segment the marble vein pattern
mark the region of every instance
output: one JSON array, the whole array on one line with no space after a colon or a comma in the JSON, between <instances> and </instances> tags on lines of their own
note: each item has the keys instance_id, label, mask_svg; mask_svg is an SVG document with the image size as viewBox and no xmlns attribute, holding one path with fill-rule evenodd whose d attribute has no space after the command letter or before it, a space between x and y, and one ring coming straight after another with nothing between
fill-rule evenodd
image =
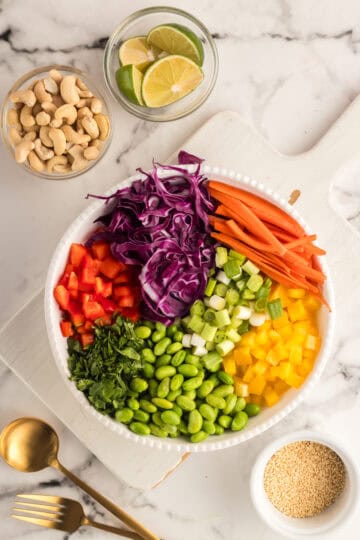
<instances>
[{"instance_id":1,"label":"marble vein pattern","mask_svg":"<svg viewBox=\"0 0 360 540\"><path fill-rule=\"evenodd\" d=\"M59 183L40 181L25 174L9 158L4 147L0 147L0 293L0 326L43 284L49 258L63 230L86 205L84 195L88 192L103 192L115 182L133 173L137 166L148 167L153 157L163 160L212 114L225 109L236 110L281 152L291 154L304 152L312 146L360 91L360 2L354 0L200 0L196 2L167 0L167 4L189 10L209 27L218 46L220 65L219 79L212 96L204 106L191 116L170 124L150 124L129 115L112 103L114 135L100 178L95 168L79 180ZM335 354L337 362L328 368L316 393L292 415L260 438L239 447L209 455L193 455L160 486L147 494L131 488L112 476L13 374L0 363L0 426L25 413L43 417L55 426L61 438L61 458L67 466L127 509L166 540L239 540L244 532L252 540L279 540L258 518L249 499L248 484L249 470L257 452L271 439L289 429L320 427L330 431L341 430L341 436L359 452L360 438L354 432L354 422L358 422L360 378L359 339L350 326ZM37 66L55 63L73 65L87 71L102 84L102 55L108 37L118 22L133 11L154 4L143 0L75 0L1 0L0 8L0 100L18 76ZM67 540L68 535L34 527L8 519L12 501L17 492L53 493L78 499L92 518L116 523L110 516L57 473L49 469L39 473L26 475L13 471L0 462L0 540ZM332 204L360 231L360 171L358 163L353 163L336 177L331 194ZM102 540L110 537L105 533L82 529L71 537ZM338 535L336 540L355 540L354 528Z\"/></svg>"}]
</instances>

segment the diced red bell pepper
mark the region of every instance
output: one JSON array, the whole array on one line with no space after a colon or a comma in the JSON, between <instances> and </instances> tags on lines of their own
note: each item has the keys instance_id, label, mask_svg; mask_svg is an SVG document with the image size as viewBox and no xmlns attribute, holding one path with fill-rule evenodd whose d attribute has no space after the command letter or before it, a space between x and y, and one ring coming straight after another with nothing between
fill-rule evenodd
<instances>
[{"instance_id":1,"label":"diced red bell pepper","mask_svg":"<svg viewBox=\"0 0 360 540\"><path fill-rule=\"evenodd\" d=\"M113 293L113 297L118 298L126 296L130 296L134 294L134 290L133 287L129 286L124 284L125 285L121 285L114 287Z\"/></svg>"},{"instance_id":2,"label":"diced red bell pepper","mask_svg":"<svg viewBox=\"0 0 360 540\"><path fill-rule=\"evenodd\" d=\"M65 337L69 337L73 335L74 333L71 322L63 320L63 321L60 322L60 326L62 334Z\"/></svg>"},{"instance_id":3,"label":"diced red bell pepper","mask_svg":"<svg viewBox=\"0 0 360 540\"><path fill-rule=\"evenodd\" d=\"M58 283L59 285L63 285L66 287L67 287L68 281L70 275L73 270L73 265L69 263L65 266L65 267L64 271Z\"/></svg>"},{"instance_id":4,"label":"diced red bell pepper","mask_svg":"<svg viewBox=\"0 0 360 540\"><path fill-rule=\"evenodd\" d=\"M106 326L111 324L112 322L112 318L110 314L106 314L106 315L96 320L97 324L101 326Z\"/></svg>"},{"instance_id":5,"label":"diced red bell pepper","mask_svg":"<svg viewBox=\"0 0 360 540\"><path fill-rule=\"evenodd\" d=\"M86 255L83 259L79 276L79 281L81 284L86 286L91 285L91 286L95 285L95 279L99 272L100 265L100 261L93 259L90 255Z\"/></svg>"},{"instance_id":6,"label":"diced red bell pepper","mask_svg":"<svg viewBox=\"0 0 360 540\"><path fill-rule=\"evenodd\" d=\"M78 278L75 272L73 271L71 271L68 279L67 288L70 290L76 290L77 292L78 286Z\"/></svg>"},{"instance_id":7,"label":"diced red bell pepper","mask_svg":"<svg viewBox=\"0 0 360 540\"><path fill-rule=\"evenodd\" d=\"M85 325L82 325L76 328L76 332L81 335L82 334L87 333L88 331L85 327Z\"/></svg>"},{"instance_id":8,"label":"diced red bell pepper","mask_svg":"<svg viewBox=\"0 0 360 540\"><path fill-rule=\"evenodd\" d=\"M79 291L74 289L70 289L72 290L69 290L70 295L72 299L77 299L79 295Z\"/></svg>"},{"instance_id":9,"label":"diced red bell pepper","mask_svg":"<svg viewBox=\"0 0 360 540\"><path fill-rule=\"evenodd\" d=\"M69 306L70 299L70 295L68 290L63 286L65 285L57 285L54 290L54 296L58 304L63 310L67 310Z\"/></svg>"},{"instance_id":10,"label":"diced red bell pepper","mask_svg":"<svg viewBox=\"0 0 360 540\"><path fill-rule=\"evenodd\" d=\"M94 342L94 335L91 333L85 333L80 336L80 340L83 347L84 348Z\"/></svg>"},{"instance_id":11,"label":"diced red bell pepper","mask_svg":"<svg viewBox=\"0 0 360 540\"><path fill-rule=\"evenodd\" d=\"M101 304L97 302L93 301L89 301L83 304L83 308L84 314L86 318L91 320L95 320L105 315L105 311Z\"/></svg>"},{"instance_id":12,"label":"diced red bell pepper","mask_svg":"<svg viewBox=\"0 0 360 540\"><path fill-rule=\"evenodd\" d=\"M112 295L112 285L111 281L107 282L102 278L98 276L95 280L95 292L100 295L107 298L108 297Z\"/></svg>"},{"instance_id":13,"label":"diced red bell pepper","mask_svg":"<svg viewBox=\"0 0 360 540\"><path fill-rule=\"evenodd\" d=\"M122 296L118 301L118 306L121 308L131 308L133 307L135 303L135 299L133 295L128 295L130 296Z\"/></svg>"},{"instance_id":14,"label":"diced red bell pepper","mask_svg":"<svg viewBox=\"0 0 360 540\"><path fill-rule=\"evenodd\" d=\"M110 279L114 279L118 274L124 270L125 270L126 266L124 263L117 261L111 257L106 257L105 259L101 261L100 266L100 271L102 274Z\"/></svg>"},{"instance_id":15,"label":"diced red bell pepper","mask_svg":"<svg viewBox=\"0 0 360 540\"><path fill-rule=\"evenodd\" d=\"M103 260L110 255L110 245L104 242L97 242L92 245L91 249L93 254L95 258L99 260Z\"/></svg>"},{"instance_id":16,"label":"diced red bell pepper","mask_svg":"<svg viewBox=\"0 0 360 540\"><path fill-rule=\"evenodd\" d=\"M127 318L128 318L134 322L137 322L140 318L140 313L138 309L136 308L125 308L121 310L122 315Z\"/></svg>"},{"instance_id":17,"label":"diced red bell pepper","mask_svg":"<svg viewBox=\"0 0 360 540\"><path fill-rule=\"evenodd\" d=\"M71 264L75 267L79 267L81 263L83 258L87 253L87 248L81 244L73 243L70 248L70 256L69 256Z\"/></svg>"},{"instance_id":18,"label":"diced red bell pepper","mask_svg":"<svg viewBox=\"0 0 360 540\"><path fill-rule=\"evenodd\" d=\"M134 283L136 282L136 278L134 274L131 270L125 270L127 271L122 271L114 280L114 284L123 284Z\"/></svg>"},{"instance_id":19,"label":"diced red bell pepper","mask_svg":"<svg viewBox=\"0 0 360 540\"><path fill-rule=\"evenodd\" d=\"M107 313L113 313L118 310L117 304L113 301L111 299L96 295L96 301L98 301L102 306Z\"/></svg>"},{"instance_id":20,"label":"diced red bell pepper","mask_svg":"<svg viewBox=\"0 0 360 540\"><path fill-rule=\"evenodd\" d=\"M94 325L93 326L93 322L89 320L87 320L84 325L85 329L88 331L92 330Z\"/></svg>"},{"instance_id":21,"label":"diced red bell pepper","mask_svg":"<svg viewBox=\"0 0 360 540\"><path fill-rule=\"evenodd\" d=\"M79 327L84 324L85 318L85 317L83 313L79 312L80 313L73 313L75 314L71 315L71 319L75 327Z\"/></svg>"}]
</instances>

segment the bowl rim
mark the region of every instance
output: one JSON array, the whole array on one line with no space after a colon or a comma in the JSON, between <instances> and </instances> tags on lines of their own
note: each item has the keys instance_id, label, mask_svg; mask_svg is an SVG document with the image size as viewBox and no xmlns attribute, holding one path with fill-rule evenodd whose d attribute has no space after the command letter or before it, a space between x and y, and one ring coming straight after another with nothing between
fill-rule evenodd
<instances>
[{"instance_id":1,"label":"bowl rim","mask_svg":"<svg viewBox=\"0 0 360 540\"><path fill-rule=\"evenodd\" d=\"M326 432L304 429L289 433L275 439L265 446L257 456L251 470L250 479L250 493L253 505L257 513L264 522L273 530L290 538L303 538L322 534L326 532L330 533L343 527L355 513L360 502L360 484L356 461L352 452L341 442L339 437L333 436ZM289 524L280 525L280 520L275 521L270 518L268 512L264 511L262 504L259 504L259 489L266 496L263 484L263 474L266 466L270 458L280 449L285 446L298 441L308 441L317 442L332 449L336 453L337 453L344 463L349 484L349 500L341 512L327 522L317 527L305 529Z\"/></svg>"},{"instance_id":2,"label":"bowl rim","mask_svg":"<svg viewBox=\"0 0 360 540\"><path fill-rule=\"evenodd\" d=\"M58 317L54 315L54 300L52 291L59 274L58 267L58 261L61 257L64 249L68 249L73 235L82 224L97 210L103 208L104 200L97 200L88 206L69 226L59 241L51 259L46 279L44 298L45 322L51 350L57 366L67 386L83 408L104 425L128 439L147 446L163 450L183 452L206 452L229 448L246 441L262 433L276 424L283 419L301 403L318 381L323 371L329 356L334 333L335 315L335 301L332 281L325 255L320 263L327 276L324 288L326 297L333 310L328 313L327 332L323 338L321 348L312 371L298 391L297 395L282 409L264 422L252 428L250 423L244 431L231 433L228 439L217 441L215 437L211 437L203 442L194 444L180 438L168 439L163 439L150 435L145 437L135 434L122 424L107 416L102 415L90 404L83 393L76 389L76 387L68 378L67 358L63 358L58 345L59 338L64 339L60 334ZM209 165L202 165L201 170L204 175L218 175L232 184L251 189L263 196L284 210L298 221L308 234L311 230L296 209L271 189L247 176L228 169ZM135 180L144 178L143 173L137 173L116 184L105 193L109 196L118 189L128 186ZM190 171L195 169L195 165L180 165ZM162 171L163 176L169 175L172 171Z\"/></svg>"},{"instance_id":3,"label":"bowl rim","mask_svg":"<svg viewBox=\"0 0 360 540\"><path fill-rule=\"evenodd\" d=\"M75 67L59 64L49 64L51 65L39 66L25 73L14 82L6 94L1 105L0 116L0 132L3 143L14 162L29 174L47 180L70 180L79 176L91 170L94 166L98 164L106 153L111 143L113 133L112 126L112 118L108 100L104 92L101 92L91 75L84 71ZM21 88L25 83L37 75L48 72L52 69L56 69L61 72L67 72L84 78L89 84L90 89L96 91L96 97L98 97L103 101L107 115L109 119L109 134L102 147L99 157L95 160L89 161L89 165L84 169L65 174L52 174L45 172L39 172L34 170L26 163L16 163L14 155L14 148L10 143L8 139L8 128L6 118L7 111L10 103L10 95Z\"/></svg>"},{"instance_id":4,"label":"bowl rim","mask_svg":"<svg viewBox=\"0 0 360 540\"><path fill-rule=\"evenodd\" d=\"M167 6L153 6L147 8L141 9L134 12L124 19L114 30L108 39L105 48L103 56L103 72L106 85L109 92L116 102L120 104L127 112L136 116L141 119L156 122L164 122L177 120L186 117L204 104L212 92L218 76L219 62L217 47L211 34L205 25L197 18L188 12L179 8ZM192 105L182 112L174 113L167 112L156 114L150 114L146 111L155 110L150 108L133 104L128 100L119 92L115 92L111 83L111 78L114 74L110 74L109 64L114 43L116 42L120 33L123 32L130 23L142 17L154 13L170 13L179 15L190 21L203 32L210 47L214 63L214 68L210 79L210 83L205 93ZM174 104L169 105L158 109L166 109Z\"/></svg>"}]
</instances>

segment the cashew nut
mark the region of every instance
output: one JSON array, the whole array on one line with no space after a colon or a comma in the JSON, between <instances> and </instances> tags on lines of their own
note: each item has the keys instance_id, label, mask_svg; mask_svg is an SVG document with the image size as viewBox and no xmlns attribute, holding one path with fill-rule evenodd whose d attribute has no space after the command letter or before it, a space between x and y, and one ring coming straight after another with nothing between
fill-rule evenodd
<instances>
[{"instance_id":1,"label":"cashew nut","mask_svg":"<svg viewBox=\"0 0 360 540\"><path fill-rule=\"evenodd\" d=\"M34 131L30 131L24 135L23 140L26 140L35 141L36 137L37 137L37 133Z\"/></svg>"},{"instance_id":2,"label":"cashew nut","mask_svg":"<svg viewBox=\"0 0 360 540\"><path fill-rule=\"evenodd\" d=\"M89 109L90 108L86 106L79 109L78 110L77 115L78 119L82 119L84 117L89 116L87 117L92 117L93 115L92 111Z\"/></svg>"},{"instance_id":3,"label":"cashew nut","mask_svg":"<svg viewBox=\"0 0 360 540\"><path fill-rule=\"evenodd\" d=\"M69 149L69 153L74 159L71 168L74 171L78 171L88 166L88 161L84 157L84 149L79 145L74 145Z\"/></svg>"},{"instance_id":4,"label":"cashew nut","mask_svg":"<svg viewBox=\"0 0 360 540\"><path fill-rule=\"evenodd\" d=\"M99 150L94 146L89 146L91 147L87 147L84 151L84 158L86 158L88 160L96 160L99 156Z\"/></svg>"},{"instance_id":5,"label":"cashew nut","mask_svg":"<svg viewBox=\"0 0 360 540\"><path fill-rule=\"evenodd\" d=\"M57 83L59 84L63 78L61 72L56 69L51 69L49 72L50 77Z\"/></svg>"},{"instance_id":6,"label":"cashew nut","mask_svg":"<svg viewBox=\"0 0 360 540\"><path fill-rule=\"evenodd\" d=\"M71 143L79 145L80 144L88 142L91 140L90 136L86 134L81 134L74 130L71 126L67 125L63 125L61 129L65 135L67 141Z\"/></svg>"},{"instance_id":7,"label":"cashew nut","mask_svg":"<svg viewBox=\"0 0 360 540\"><path fill-rule=\"evenodd\" d=\"M15 128L19 127L21 128L19 121L19 117L18 112L15 108L10 108L7 112L7 126L10 127L15 127Z\"/></svg>"},{"instance_id":8,"label":"cashew nut","mask_svg":"<svg viewBox=\"0 0 360 540\"><path fill-rule=\"evenodd\" d=\"M49 148L52 148L53 146L53 142L50 138L49 136L49 132L51 128L48 126L43 126L41 127L40 128L40 137L42 144Z\"/></svg>"},{"instance_id":9,"label":"cashew nut","mask_svg":"<svg viewBox=\"0 0 360 540\"><path fill-rule=\"evenodd\" d=\"M53 78L52 77L48 77L43 80L44 87L46 91L53 95L58 94L59 90L59 88L57 84Z\"/></svg>"},{"instance_id":10,"label":"cashew nut","mask_svg":"<svg viewBox=\"0 0 360 540\"><path fill-rule=\"evenodd\" d=\"M64 133L61 129L55 128L50 128L50 129L48 134L50 139L52 140L55 153L57 156L61 155L65 152L66 146L66 138Z\"/></svg>"},{"instance_id":11,"label":"cashew nut","mask_svg":"<svg viewBox=\"0 0 360 540\"><path fill-rule=\"evenodd\" d=\"M86 116L80 121L82 126L89 135L90 135L91 139L97 139L99 136L99 128L97 123L94 118L93 118Z\"/></svg>"},{"instance_id":12,"label":"cashew nut","mask_svg":"<svg viewBox=\"0 0 360 540\"><path fill-rule=\"evenodd\" d=\"M95 98L91 99L91 103L90 106L92 113L97 114L101 113L102 111L102 102L99 98L93 97Z\"/></svg>"},{"instance_id":13,"label":"cashew nut","mask_svg":"<svg viewBox=\"0 0 360 540\"><path fill-rule=\"evenodd\" d=\"M31 90L18 90L10 95L10 100L14 103L20 103L24 104L29 107L33 107L35 105L36 101L36 97L33 91Z\"/></svg>"},{"instance_id":14,"label":"cashew nut","mask_svg":"<svg viewBox=\"0 0 360 540\"><path fill-rule=\"evenodd\" d=\"M36 98L41 104L45 102L50 102L52 101L52 97L50 93L46 92L44 85L44 83L42 80L38 80L34 87L34 91Z\"/></svg>"},{"instance_id":15,"label":"cashew nut","mask_svg":"<svg viewBox=\"0 0 360 540\"><path fill-rule=\"evenodd\" d=\"M110 129L110 125L109 118L108 116L101 113L95 115L94 118L97 124L100 133L99 138L101 141L106 140L109 134Z\"/></svg>"},{"instance_id":16,"label":"cashew nut","mask_svg":"<svg viewBox=\"0 0 360 540\"><path fill-rule=\"evenodd\" d=\"M76 105L80 100L79 94L76 85L76 78L72 75L68 75L63 78L60 85L60 91L62 99L67 103L72 105Z\"/></svg>"},{"instance_id":17,"label":"cashew nut","mask_svg":"<svg viewBox=\"0 0 360 540\"><path fill-rule=\"evenodd\" d=\"M68 162L67 157L62 155L60 156L55 156L48 160L46 164L46 168L47 172L53 172L54 166L59 165L66 165Z\"/></svg>"},{"instance_id":18,"label":"cashew nut","mask_svg":"<svg viewBox=\"0 0 360 540\"><path fill-rule=\"evenodd\" d=\"M45 164L41 160L34 151L30 151L28 155L28 160L31 168L36 171L38 172L42 172L45 168Z\"/></svg>"},{"instance_id":19,"label":"cashew nut","mask_svg":"<svg viewBox=\"0 0 360 540\"><path fill-rule=\"evenodd\" d=\"M82 108L90 105L91 100L88 97L87 99L83 98L76 104L77 109L78 108Z\"/></svg>"},{"instance_id":20,"label":"cashew nut","mask_svg":"<svg viewBox=\"0 0 360 540\"><path fill-rule=\"evenodd\" d=\"M40 138L36 139L34 143L34 147L35 151L40 159L43 161L45 161L50 159L55 156L54 155L54 151L42 145Z\"/></svg>"},{"instance_id":21,"label":"cashew nut","mask_svg":"<svg viewBox=\"0 0 360 540\"><path fill-rule=\"evenodd\" d=\"M89 90L80 90L78 91L80 98L91 98L93 97L93 93Z\"/></svg>"},{"instance_id":22,"label":"cashew nut","mask_svg":"<svg viewBox=\"0 0 360 540\"><path fill-rule=\"evenodd\" d=\"M55 119L55 118L51 120L49 125L52 127L56 128L60 128L63 124L63 120L61 119Z\"/></svg>"},{"instance_id":23,"label":"cashew nut","mask_svg":"<svg viewBox=\"0 0 360 540\"><path fill-rule=\"evenodd\" d=\"M76 77L76 84L79 89L84 91L89 90L87 86L82 79L78 77L77 79Z\"/></svg>"},{"instance_id":24,"label":"cashew nut","mask_svg":"<svg viewBox=\"0 0 360 540\"><path fill-rule=\"evenodd\" d=\"M47 113L44 111L42 111L37 114L35 118L36 119L36 123L40 126L44 126L49 124L51 119L51 116Z\"/></svg>"},{"instance_id":25,"label":"cashew nut","mask_svg":"<svg viewBox=\"0 0 360 540\"><path fill-rule=\"evenodd\" d=\"M58 94L53 96L53 102L57 108L58 108L63 105L64 105L65 102L64 101L60 95L61 94Z\"/></svg>"},{"instance_id":26,"label":"cashew nut","mask_svg":"<svg viewBox=\"0 0 360 540\"><path fill-rule=\"evenodd\" d=\"M53 167L53 171L58 173L65 174L70 172L71 170L71 168L69 164L64 165L58 164L60 165L56 165Z\"/></svg>"},{"instance_id":27,"label":"cashew nut","mask_svg":"<svg viewBox=\"0 0 360 540\"><path fill-rule=\"evenodd\" d=\"M26 160L29 154L34 148L34 143L28 140L24 140L15 146L15 160L19 163L24 163Z\"/></svg>"},{"instance_id":28,"label":"cashew nut","mask_svg":"<svg viewBox=\"0 0 360 540\"><path fill-rule=\"evenodd\" d=\"M53 102L43 102L41 105L42 109L47 113L52 115L56 113L57 108L56 104Z\"/></svg>"},{"instance_id":29,"label":"cashew nut","mask_svg":"<svg viewBox=\"0 0 360 540\"><path fill-rule=\"evenodd\" d=\"M99 140L101 139L94 139L96 140L92 140L90 144L91 147L95 147L100 151L102 147L103 143L103 142Z\"/></svg>"},{"instance_id":30,"label":"cashew nut","mask_svg":"<svg viewBox=\"0 0 360 540\"><path fill-rule=\"evenodd\" d=\"M36 125L32 125L34 126L28 126L30 127L23 126L23 132L24 130L27 134L29 132L33 132L38 133L40 129L40 126Z\"/></svg>"},{"instance_id":31,"label":"cashew nut","mask_svg":"<svg viewBox=\"0 0 360 540\"><path fill-rule=\"evenodd\" d=\"M72 124L76 121L78 115L77 110L74 106L69 104L65 104L58 108L55 113L55 119L61 119L59 120L65 119L67 124L71 125Z\"/></svg>"},{"instance_id":32,"label":"cashew nut","mask_svg":"<svg viewBox=\"0 0 360 540\"><path fill-rule=\"evenodd\" d=\"M20 120L21 124L25 127L30 127L34 125L35 125L35 119L32 115L32 108L26 105L24 105L20 113Z\"/></svg>"},{"instance_id":33,"label":"cashew nut","mask_svg":"<svg viewBox=\"0 0 360 540\"><path fill-rule=\"evenodd\" d=\"M11 127L10 129L9 127L8 136L9 140L13 146L18 145L22 140L21 134L20 133L15 127Z\"/></svg>"}]
</instances>

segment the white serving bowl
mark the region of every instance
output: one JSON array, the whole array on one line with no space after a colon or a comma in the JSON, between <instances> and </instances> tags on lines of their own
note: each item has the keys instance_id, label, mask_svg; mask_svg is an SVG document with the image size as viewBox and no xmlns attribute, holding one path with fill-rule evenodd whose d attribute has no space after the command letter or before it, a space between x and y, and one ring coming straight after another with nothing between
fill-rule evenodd
<instances>
[{"instance_id":1,"label":"white serving bowl","mask_svg":"<svg viewBox=\"0 0 360 540\"><path fill-rule=\"evenodd\" d=\"M321 536L338 532L352 517L356 511L359 503L359 478L358 467L353 456L340 441L324 433L306 430L288 434L279 438L268 445L258 456L253 466L250 481L250 489L252 501L257 512L270 528L286 537L293 539ZM316 442L327 446L337 453L344 463L346 471L346 481L344 490L334 503L321 513L313 517L303 518L292 518L283 514L272 505L265 492L263 480L265 468L272 455L281 448L291 443L304 440Z\"/></svg>"},{"instance_id":2,"label":"white serving bowl","mask_svg":"<svg viewBox=\"0 0 360 540\"><path fill-rule=\"evenodd\" d=\"M236 445L252 438L273 426L294 410L314 386L319 379L328 358L333 335L334 321L334 298L329 271L325 260L321 260L321 266L327 277L323 292L326 299L332 307L331 313L323 306L319 314L319 323L322 340L322 344L313 369L300 389L290 389L275 406L263 410L261 414L251 419L245 430L238 432L227 432L220 436L212 436L202 443L193 444L182 438L164 439L152 436L142 437L132 432L124 425L97 412L90 404L83 393L77 390L75 384L68 379L70 375L67 364L66 340L62 337L59 327L61 312L53 296L53 291L66 264L70 245L74 242L83 242L94 227L93 221L104 212L104 201L98 200L89 205L70 226L61 239L53 255L48 271L45 288L45 319L50 344L55 361L66 384L85 411L96 417L99 422L128 439L154 448L186 452L203 452L223 449ZM206 175L249 190L276 204L299 222L309 234L310 229L295 209L268 188L238 173L217 167L203 165L202 172ZM112 193L118 189L129 185L136 179L143 178L142 174L137 174L114 186L108 194ZM162 171L162 177L171 176L171 171ZM187 169L193 170L195 166L191 165Z\"/></svg>"}]
</instances>

